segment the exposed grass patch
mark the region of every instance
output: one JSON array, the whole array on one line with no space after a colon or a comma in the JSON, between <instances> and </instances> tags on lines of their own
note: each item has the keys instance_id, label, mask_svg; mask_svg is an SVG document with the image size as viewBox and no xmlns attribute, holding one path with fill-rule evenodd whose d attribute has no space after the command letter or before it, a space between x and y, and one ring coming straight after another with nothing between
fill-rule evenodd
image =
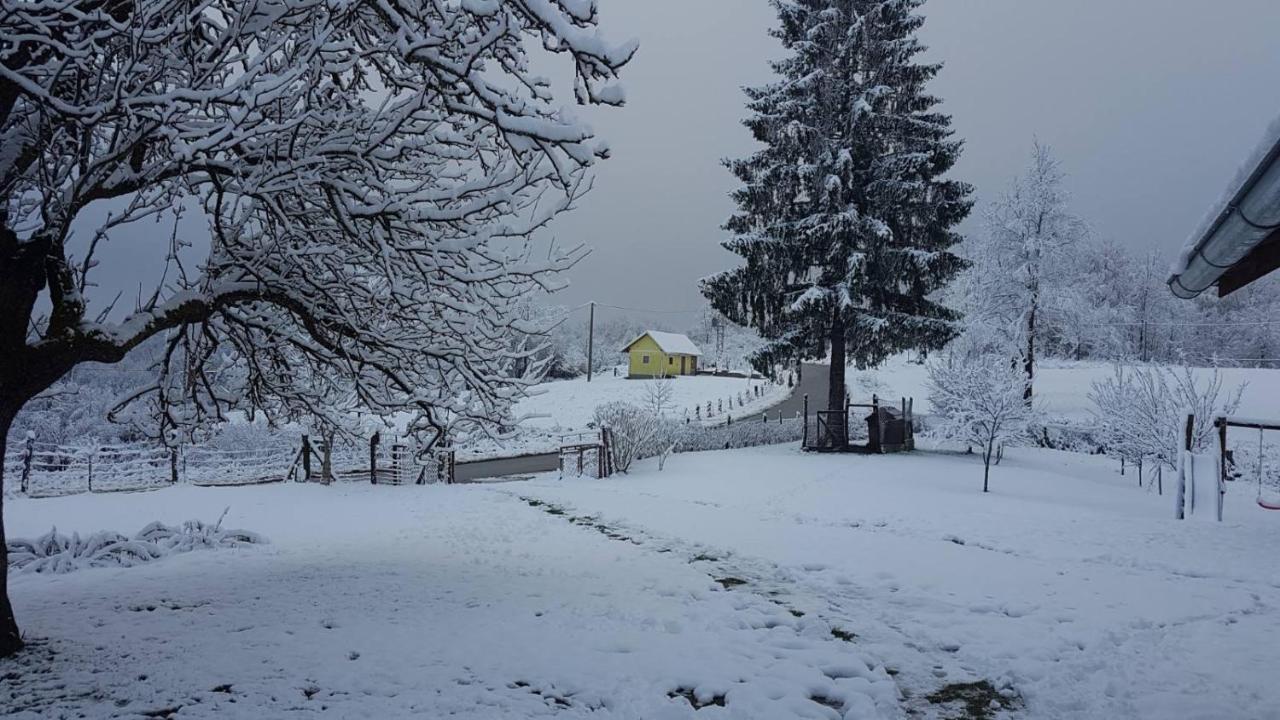
<instances>
[{"instance_id":1,"label":"exposed grass patch","mask_svg":"<svg viewBox=\"0 0 1280 720\"><path fill-rule=\"evenodd\" d=\"M844 703L841 701L822 694L814 694L809 696L810 700L816 703L833 709L839 712L843 710Z\"/></svg>"},{"instance_id":2,"label":"exposed grass patch","mask_svg":"<svg viewBox=\"0 0 1280 720\"><path fill-rule=\"evenodd\" d=\"M925 697L931 704L947 706L952 709L959 710L962 714L954 716L952 720L992 720L997 712L1017 709L1021 704L1021 699L1016 695L1005 695L998 690L986 679L970 683L952 683Z\"/></svg>"},{"instance_id":3,"label":"exposed grass patch","mask_svg":"<svg viewBox=\"0 0 1280 720\"><path fill-rule=\"evenodd\" d=\"M832 637L842 641L851 643L856 641L857 637L855 633L834 626L831 630Z\"/></svg>"},{"instance_id":4,"label":"exposed grass patch","mask_svg":"<svg viewBox=\"0 0 1280 720\"><path fill-rule=\"evenodd\" d=\"M700 710L706 707L726 707L726 696L722 694L713 695L710 700L704 702L699 700L692 688L682 687L667 693L668 697L673 699L679 697L683 698L696 710Z\"/></svg>"}]
</instances>

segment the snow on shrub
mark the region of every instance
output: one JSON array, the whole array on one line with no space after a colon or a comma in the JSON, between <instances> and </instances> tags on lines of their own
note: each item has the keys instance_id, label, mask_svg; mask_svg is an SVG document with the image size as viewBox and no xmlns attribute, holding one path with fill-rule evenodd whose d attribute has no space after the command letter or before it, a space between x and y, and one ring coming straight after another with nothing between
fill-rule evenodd
<instances>
[{"instance_id":1,"label":"snow on shrub","mask_svg":"<svg viewBox=\"0 0 1280 720\"><path fill-rule=\"evenodd\" d=\"M1176 469L1180 453L1185 444L1186 421L1193 414L1192 451L1199 453L1207 452L1215 444L1213 418L1233 414L1240 405L1244 386L1225 392L1223 376L1217 369L1202 383L1190 368L1116 365L1111 377L1094 383L1089 396L1094 405L1094 420L1108 455L1134 462L1149 460L1172 470Z\"/></svg>"},{"instance_id":2,"label":"snow on shrub","mask_svg":"<svg viewBox=\"0 0 1280 720\"><path fill-rule=\"evenodd\" d=\"M801 441L804 429L803 421L798 418L789 418L783 421L764 421L758 418L736 421L731 424L711 427L693 423L684 424L675 430L677 452L692 452L771 445Z\"/></svg>"},{"instance_id":3,"label":"snow on shrub","mask_svg":"<svg viewBox=\"0 0 1280 720\"><path fill-rule=\"evenodd\" d=\"M648 409L625 401L612 401L598 406L594 413L594 422L599 427L610 428L612 438L611 451L614 468L619 472L626 474L634 461L663 452L665 448L660 448L666 435L667 421Z\"/></svg>"},{"instance_id":4,"label":"snow on shrub","mask_svg":"<svg viewBox=\"0 0 1280 720\"><path fill-rule=\"evenodd\" d=\"M1035 414L1025 395L1029 384L1020 367L1004 355L976 352L954 352L944 360L932 363L928 368L928 386L934 418L933 433L936 437L979 448L984 464L983 493L988 492L990 467L994 458L997 462L1004 446L1024 441Z\"/></svg>"},{"instance_id":5,"label":"snow on shrub","mask_svg":"<svg viewBox=\"0 0 1280 720\"><path fill-rule=\"evenodd\" d=\"M113 531L100 531L83 539L77 532L69 536L57 532L56 528L35 540L13 539L8 542L8 558L11 571L62 574L90 567L131 567L163 558L169 555L188 552L199 549L212 549L265 544L269 542L265 537L249 531L221 529L221 521L212 525L193 519L176 528L157 522L150 523L131 538Z\"/></svg>"}]
</instances>

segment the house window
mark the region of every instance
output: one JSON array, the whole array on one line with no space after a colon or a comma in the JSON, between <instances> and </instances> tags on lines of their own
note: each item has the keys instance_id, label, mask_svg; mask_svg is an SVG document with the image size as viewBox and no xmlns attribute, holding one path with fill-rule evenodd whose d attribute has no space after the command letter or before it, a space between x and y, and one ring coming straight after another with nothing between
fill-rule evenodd
<instances>
[{"instance_id":1,"label":"house window","mask_svg":"<svg viewBox=\"0 0 1280 720\"><path fill-rule=\"evenodd\" d=\"M650 360L650 356L646 354L645 354L643 355L642 356L642 364L649 364Z\"/></svg>"},{"instance_id":2,"label":"house window","mask_svg":"<svg viewBox=\"0 0 1280 720\"><path fill-rule=\"evenodd\" d=\"M669 365L674 365L675 363L675 358L673 357L669 357Z\"/></svg>"}]
</instances>

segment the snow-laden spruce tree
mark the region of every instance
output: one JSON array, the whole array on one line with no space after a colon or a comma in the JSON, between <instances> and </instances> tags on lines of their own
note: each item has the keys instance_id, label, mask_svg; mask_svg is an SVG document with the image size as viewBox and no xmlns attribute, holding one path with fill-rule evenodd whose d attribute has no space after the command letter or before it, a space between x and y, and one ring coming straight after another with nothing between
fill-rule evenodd
<instances>
[{"instance_id":1,"label":"snow-laden spruce tree","mask_svg":"<svg viewBox=\"0 0 1280 720\"><path fill-rule=\"evenodd\" d=\"M973 332L953 346L944 357L931 362L928 367L928 389L932 413L930 420L931 432L934 436L979 449L984 463L983 493L988 492L991 462L1006 446L1021 443L1028 435L1028 426L1034 419L1033 409L1024 400L1026 379L1015 357L992 349L1001 346L982 332Z\"/></svg>"},{"instance_id":2,"label":"snow-laden spruce tree","mask_svg":"<svg viewBox=\"0 0 1280 720\"><path fill-rule=\"evenodd\" d=\"M963 250L972 264L966 274L965 303L966 315L1003 330L1010 345L1017 346L1026 379L1026 401L1031 403L1038 350L1052 339L1068 346L1078 345L1079 331L1072 326L1095 326L1102 317L1095 316L1084 292L1091 280L1081 277L1078 252L1088 230L1082 221L1070 212L1070 197L1063 185L1064 173L1048 147L1036 142L1028 168L985 212L986 235L968 242Z\"/></svg>"},{"instance_id":3,"label":"snow-laden spruce tree","mask_svg":"<svg viewBox=\"0 0 1280 720\"><path fill-rule=\"evenodd\" d=\"M530 247L529 237L582 195L589 166L607 153L588 128L563 111L548 81L530 71L530 50L563 56L572 63L579 103L622 104L616 76L636 48L602 41L594 0L483 0L353 3L324 0L147 0L0 1L0 439L22 406L82 362L115 362L150 337L171 332L157 393L183 391L190 403L174 420L191 420L231 401L210 376L210 361L222 372L230 366L250 402L319 412L334 394L309 383L326 377L377 412L417 410L419 426L439 431L446 416L498 419L522 387L511 374L510 332L527 330L517 310L523 295L552 286L581 253ZM137 278L149 287L127 306L95 307L90 293L102 247L133 242L132 251L168 258L163 277ZM0 561L0 657L21 647ZM143 242L147 234L169 236L170 243Z\"/></svg>"},{"instance_id":4,"label":"snow-laden spruce tree","mask_svg":"<svg viewBox=\"0 0 1280 720\"><path fill-rule=\"evenodd\" d=\"M768 343L752 359L762 371L775 363L831 356L829 410L844 407L846 362L872 365L903 349L940 349L955 335L956 314L933 299L964 264L950 249L961 239L953 228L971 211L970 186L944 177L958 159L963 144L953 137L950 117L936 111L937 100L925 88L941 67L918 59L924 48L915 35L924 20L917 12L924 0L773 0L781 22L775 32L789 55L772 65L780 80L747 91L751 116L744 122L764 149L727 165L744 184L733 196L739 208L724 227L734 235L724 246L744 259L744 265L704 280L703 291L717 309L735 322L755 328Z\"/></svg>"}]
</instances>

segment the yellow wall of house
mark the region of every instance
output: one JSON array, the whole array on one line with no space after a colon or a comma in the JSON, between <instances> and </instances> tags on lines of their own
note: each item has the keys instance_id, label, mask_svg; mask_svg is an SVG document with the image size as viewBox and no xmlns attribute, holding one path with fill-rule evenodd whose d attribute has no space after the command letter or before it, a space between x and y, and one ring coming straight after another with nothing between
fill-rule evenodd
<instances>
[{"instance_id":1,"label":"yellow wall of house","mask_svg":"<svg viewBox=\"0 0 1280 720\"><path fill-rule=\"evenodd\" d=\"M634 343L629 349L629 369L628 373L630 377L645 377L691 375L696 373L696 358L685 356L669 356L660 349L656 342L646 335Z\"/></svg>"}]
</instances>

